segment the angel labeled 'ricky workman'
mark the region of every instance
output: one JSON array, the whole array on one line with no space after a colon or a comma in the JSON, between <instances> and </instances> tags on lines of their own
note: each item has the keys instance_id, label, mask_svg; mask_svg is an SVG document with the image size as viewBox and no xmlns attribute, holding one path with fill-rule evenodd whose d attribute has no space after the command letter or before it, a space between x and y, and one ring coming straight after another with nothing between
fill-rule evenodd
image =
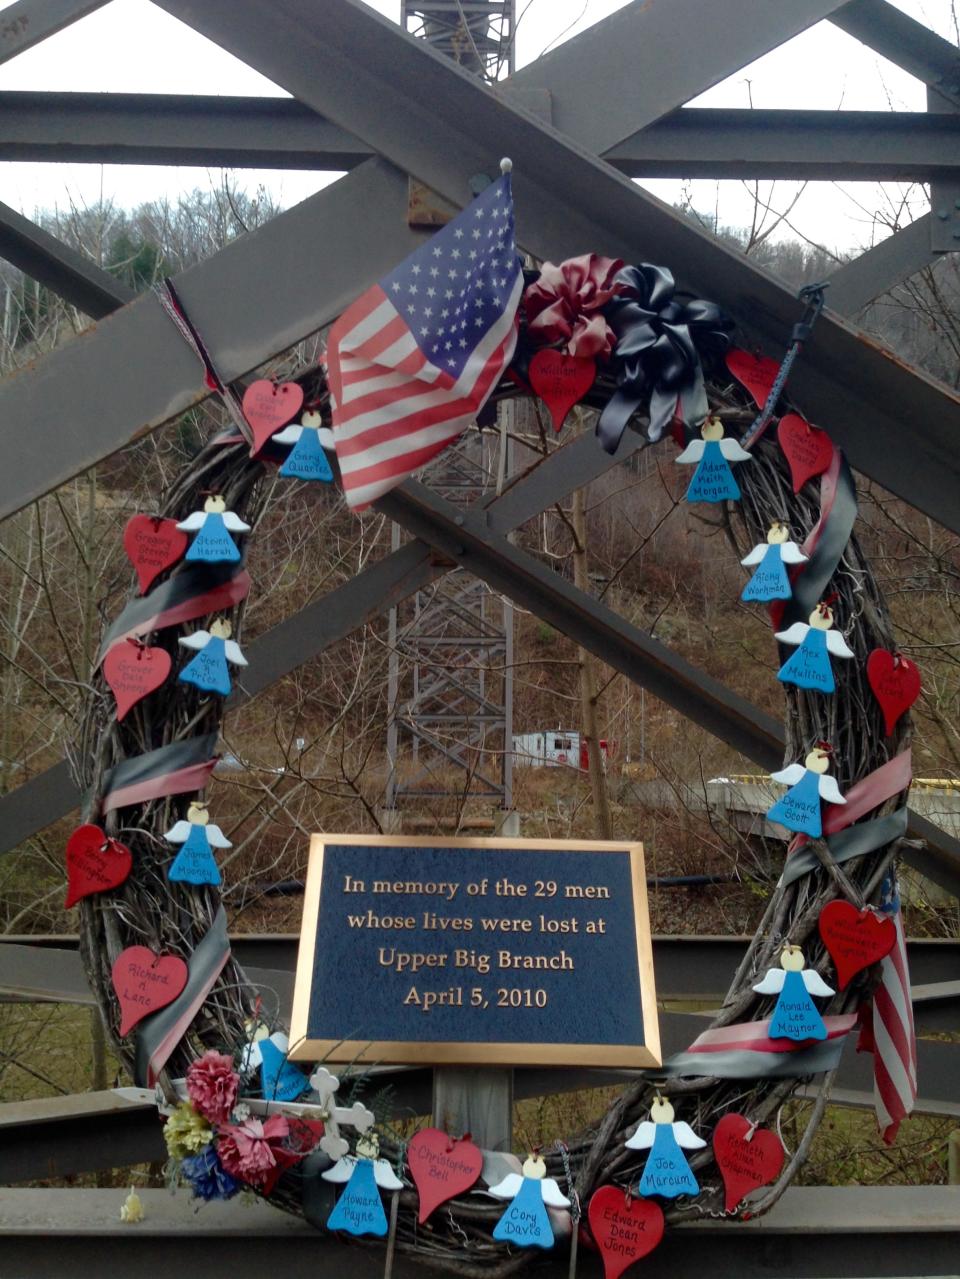
<instances>
[{"instance_id":1,"label":"angel labeled 'ricky workman'","mask_svg":"<svg viewBox=\"0 0 960 1279\"><path fill-rule=\"evenodd\" d=\"M209 812L206 804L200 801L194 801L189 804L186 819L179 820L163 836L168 842L182 845L168 872L169 880L201 884L220 885L221 875L212 852L213 848L224 849L232 847L231 842L226 838L218 825L209 821Z\"/></svg>"},{"instance_id":2,"label":"angel labeled 'ricky workman'","mask_svg":"<svg viewBox=\"0 0 960 1279\"><path fill-rule=\"evenodd\" d=\"M824 1040L827 1036L826 1027L820 1014L813 1002L812 996L827 997L835 993L815 970L806 968L804 955L800 946L787 943L780 954L780 967L769 969L761 982L752 987L755 992L765 995L777 994L778 998L770 1020L769 1039L786 1038L796 1041L812 1039Z\"/></svg>"},{"instance_id":3,"label":"angel labeled 'ricky workman'","mask_svg":"<svg viewBox=\"0 0 960 1279\"><path fill-rule=\"evenodd\" d=\"M789 786L790 790L767 811L767 819L780 824L795 832L819 839L822 834L821 801L841 805L847 802L839 789L836 779L827 773L832 749L829 743L821 742L807 754L803 766L796 762L770 775L773 780Z\"/></svg>"},{"instance_id":4,"label":"angel labeled 'ricky workman'","mask_svg":"<svg viewBox=\"0 0 960 1279\"><path fill-rule=\"evenodd\" d=\"M531 1153L522 1165L522 1175L510 1172L499 1182L489 1188L489 1193L498 1198L512 1200L492 1233L495 1239L524 1247L552 1248L554 1242L554 1235L546 1207L569 1208L570 1201L561 1191L555 1179L547 1177L545 1162L541 1156Z\"/></svg>"},{"instance_id":5,"label":"angel labeled 'ricky workman'","mask_svg":"<svg viewBox=\"0 0 960 1279\"><path fill-rule=\"evenodd\" d=\"M331 430L322 426L322 415L315 410L303 414L299 424L290 424L272 437L274 443L293 446L292 450L279 469L279 476L307 481L332 482L333 474L324 449L334 450L333 434Z\"/></svg>"},{"instance_id":6,"label":"angel labeled 'ricky workman'","mask_svg":"<svg viewBox=\"0 0 960 1279\"><path fill-rule=\"evenodd\" d=\"M676 1121L674 1108L668 1100L658 1094L651 1106L650 1120L642 1121L626 1143L627 1148L638 1150L651 1149L640 1184L640 1194L644 1196L657 1195L666 1198L674 1198L683 1194L696 1195L699 1191L699 1185L681 1148L693 1150L704 1148L707 1142L697 1136L685 1121Z\"/></svg>"},{"instance_id":7,"label":"angel labeled 'ricky workman'","mask_svg":"<svg viewBox=\"0 0 960 1279\"><path fill-rule=\"evenodd\" d=\"M808 558L789 537L789 530L787 524L777 521L770 526L765 543L757 544L749 554L741 560L741 564L748 567L756 566L755 571L743 590L741 597L745 602L766 602L789 599L793 593L786 566L804 563Z\"/></svg>"},{"instance_id":8,"label":"angel labeled 'ricky workman'","mask_svg":"<svg viewBox=\"0 0 960 1279\"><path fill-rule=\"evenodd\" d=\"M346 1155L340 1158L334 1166L320 1174L324 1180L334 1183L347 1183L327 1221L328 1230L340 1230L357 1236L367 1234L382 1236L387 1233L388 1226L379 1192L380 1189L395 1191L402 1189L403 1183L394 1173L387 1160L379 1158L379 1140L375 1134L367 1133L358 1138L355 1156Z\"/></svg>"},{"instance_id":9,"label":"angel labeled 'ricky workman'","mask_svg":"<svg viewBox=\"0 0 960 1279\"><path fill-rule=\"evenodd\" d=\"M682 465L697 465L686 494L687 502L717 502L740 499L741 495L729 463L752 460L752 455L741 447L735 439L725 438L723 424L715 418L706 422L701 429L702 440L692 440L677 457L676 462Z\"/></svg>"},{"instance_id":10,"label":"angel labeled 'ricky workman'","mask_svg":"<svg viewBox=\"0 0 960 1279\"><path fill-rule=\"evenodd\" d=\"M203 511L197 511L176 525L178 529L196 534L184 557L186 561L214 563L223 562L239 562L242 556L230 533L248 533L251 527L231 511L227 510L223 496L211 495L205 501Z\"/></svg>"},{"instance_id":11,"label":"angel labeled 'ricky workman'","mask_svg":"<svg viewBox=\"0 0 960 1279\"><path fill-rule=\"evenodd\" d=\"M202 629L178 640L181 646L196 650L196 654L178 674L178 681L192 684L201 690L228 696L232 687L227 663L243 667L248 665L238 644L231 639L232 625L228 619L217 619L211 624L210 631Z\"/></svg>"},{"instance_id":12,"label":"angel labeled 'ricky workman'","mask_svg":"<svg viewBox=\"0 0 960 1279\"><path fill-rule=\"evenodd\" d=\"M784 644L797 645L796 652L782 665L777 678L782 682L827 694L835 692L835 680L829 655L851 659L854 655L841 633L832 629L834 618L833 612L826 602L820 602L809 616L809 625L798 621L784 631L776 633L776 639Z\"/></svg>"}]
</instances>

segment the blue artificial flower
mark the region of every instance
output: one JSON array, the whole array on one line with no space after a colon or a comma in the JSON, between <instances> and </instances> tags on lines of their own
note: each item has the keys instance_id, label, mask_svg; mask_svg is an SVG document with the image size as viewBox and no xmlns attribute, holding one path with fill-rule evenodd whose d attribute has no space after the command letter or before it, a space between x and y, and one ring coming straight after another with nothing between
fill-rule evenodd
<instances>
[{"instance_id":1,"label":"blue artificial flower","mask_svg":"<svg viewBox=\"0 0 960 1279\"><path fill-rule=\"evenodd\" d=\"M185 1157L181 1164L182 1175L191 1185L194 1196L208 1202L215 1199L229 1199L241 1189L241 1184L223 1168L213 1144L208 1144L198 1154Z\"/></svg>"}]
</instances>

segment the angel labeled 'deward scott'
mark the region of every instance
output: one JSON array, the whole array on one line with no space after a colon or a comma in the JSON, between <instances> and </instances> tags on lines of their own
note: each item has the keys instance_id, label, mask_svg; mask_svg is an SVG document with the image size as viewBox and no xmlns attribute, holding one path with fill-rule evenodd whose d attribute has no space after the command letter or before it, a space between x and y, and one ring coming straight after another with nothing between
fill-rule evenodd
<instances>
[{"instance_id":1,"label":"angel labeled 'deward scott'","mask_svg":"<svg viewBox=\"0 0 960 1279\"><path fill-rule=\"evenodd\" d=\"M163 836L168 842L182 845L168 872L168 878L172 881L217 885L221 882L220 872L212 853L213 848L225 849L232 847L231 843L223 834L219 826L209 821L209 812L204 802L194 801L189 804L186 819L179 820Z\"/></svg>"},{"instance_id":2,"label":"angel labeled 'deward scott'","mask_svg":"<svg viewBox=\"0 0 960 1279\"><path fill-rule=\"evenodd\" d=\"M827 602L820 602L809 616L809 625L797 621L785 631L776 633L776 639L784 644L797 645L796 651L782 666L777 677L780 681L827 694L834 692L836 686L829 655L851 659L854 655L841 633L832 629L834 616Z\"/></svg>"},{"instance_id":3,"label":"angel labeled 'deward scott'","mask_svg":"<svg viewBox=\"0 0 960 1279\"><path fill-rule=\"evenodd\" d=\"M804 563L808 558L789 537L789 530L786 524L776 521L769 528L766 543L757 544L748 555L741 560L741 564L748 567L756 566L754 573L741 594L741 599L746 602L766 602L789 599L793 593L786 566Z\"/></svg>"},{"instance_id":4,"label":"angel labeled 'deward scott'","mask_svg":"<svg viewBox=\"0 0 960 1279\"><path fill-rule=\"evenodd\" d=\"M333 435L331 429L322 427L322 416L318 411L304 412L299 424L290 424L272 437L274 443L294 446L279 470L281 477L307 481L332 482L333 474L324 449L334 450Z\"/></svg>"},{"instance_id":5,"label":"angel labeled 'deward scott'","mask_svg":"<svg viewBox=\"0 0 960 1279\"><path fill-rule=\"evenodd\" d=\"M561 1192L555 1179L547 1177L545 1161L539 1155L531 1153L522 1166L522 1174L510 1173L488 1191L497 1198L512 1200L492 1233L494 1239L512 1243L516 1246L550 1248L554 1245L554 1235L546 1207L567 1208L571 1202Z\"/></svg>"},{"instance_id":6,"label":"angel labeled 'deward scott'","mask_svg":"<svg viewBox=\"0 0 960 1279\"><path fill-rule=\"evenodd\" d=\"M328 1230L340 1230L357 1236L367 1234L382 1236L387 1234L388 1224L379 1193L380 1189L395 1191L402 1189L403 1183L394 1173L387 1160L379 1158L379 1142L376 1134L366 1133L358 1139L354 1156L346 1155L341 1157L334 1166L320 1174L324 1180L334 1183L347 1183L327 1221Z\"/></svg>"},{"instance_id":7,"label":"angel labeled 'deward scott'","mask_svg":"<svg viewBox=\"0 0 960 1279\"><path fill-rule=\"evenodd\" d=\"M626 1144L628 1148L638 1150L651 1149L639 1187L641 1196L658 1195L665 1198L674 1198L683 1194L696 1195L699 1191L699 1185L681 1148L693 1150L704 1148L707 1142L697 1136L685 1121L675 1121L675 1112L670 1102L658 1094L651 1106L650 1120L641 1122Z\"/></svg>"},{"instance_id":8,"label":"angel labeled 'deward scott'","mask_svg":"<svg viewBox=\"0 0 960 1279\"><path fill-rule=\"evenodd\" d=\"M797 1041L827 1038L827 1029L810 996L827 997L835 993L815 970L805 968L805 961L801 947L787 943L780 956L780 968L770 968L761 982L752 987L755 992L766 995L778 994L778 998L770 1021L769 1034L770 1039L785 1038Z\"/></svg>"},{"instance_id":9,"label":"angel labeled 'deward scott'","mask_svg":"<svg viewBox=\"0 0 960 1279\"><path fill-rule=\"evenodd\" d=\"M196 654L178 674L178 681L194 684L199 689L228 696L232 687L227 662L237 666L248 666L238 644L231 639L232 625L228 619L217 619L212 624L209 632L202 629L178 640L179 644L187 648L198 650Z\"/></svg>"},{"instance_id":10,"label":"angel labeled 'deward scott'","mask_svg":"<svg viewBox=\"0 0 960 1279\"><path fill-rule=\"evenodd\" d=\"M230 533L235 532L248 532L251 528L232 511L227 511L224 499L218 495L212 495L205 500L203 511L194 512L186 519L176 524L178 529L196 534L184 557L186 561L215 563L222 562L239 562L241 555Z\"/></svg>"},{"instance_id":11,"label":"angel labeled 'deward scott'","mask_svg":"<svg viewBox=\"0 0 960 1279\"><path fill-rule=\"evenodd\" d=\"M847 802L840 791L835 778L826 773L833 747L822 741L807 754L803 765L795 763L770 775L773 780L789 786L790 790L768 810L766 816L769 821L779 823L789 830L819 839L822 834L821 800L834 804L843 804Z\"/></svg>"},{"instance_id":12,"label":"angel labeled 'deward scott'","mask_svg":"<svg viewBox=\"0 0 960 1279\"><path fill-rule=\"evenodd\" d=\"M690 502L718 502L726 500L740 500L741 493L731 470L730 462L742 462L752 460L752 455L743 449L737 441L725 437L722 423L716 418L707 421L701 429L702 439L692 441L676 458L677 463L683 465L697 465L686 494L686 500Z\"/></svg>"}]
</instances>

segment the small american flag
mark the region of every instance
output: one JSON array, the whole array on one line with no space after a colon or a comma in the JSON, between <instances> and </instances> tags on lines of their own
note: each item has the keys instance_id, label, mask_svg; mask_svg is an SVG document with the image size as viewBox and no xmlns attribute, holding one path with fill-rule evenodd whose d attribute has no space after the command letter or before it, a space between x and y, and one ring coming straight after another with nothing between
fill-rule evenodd
<instances>
[{"instance_id":1,"label":"small american flag","mask_svg":"<svg viewBox=\"0 0 960 1279\"><path fill-rule=\"evenodd\" d=\"M510 171L506 171L451 222L354 303L330 330L327 358L334 441L347 505L361 510L437 455L474 420L512 358L517 334L516 312L524 283L515 245Z\"/></svg>"},{"instance_id":2,"label":"small american flag","mask_svg":"<svg viewBox=\"0 0 960 1279\"><path fill-rule=\"evenodd\" d=\"M880 983L874 992L869 1033L862 1037L861 1046L872 1049L874 1058L874 1100L879 1130L885 1143L893 1144L901 1121L912 1112L917 1096L917 1053L906 946L899 896L893 875L885 880L880 909L893 919L896 931L896 942L893 949L880 963Z\"/></svg>"}]
</instances>

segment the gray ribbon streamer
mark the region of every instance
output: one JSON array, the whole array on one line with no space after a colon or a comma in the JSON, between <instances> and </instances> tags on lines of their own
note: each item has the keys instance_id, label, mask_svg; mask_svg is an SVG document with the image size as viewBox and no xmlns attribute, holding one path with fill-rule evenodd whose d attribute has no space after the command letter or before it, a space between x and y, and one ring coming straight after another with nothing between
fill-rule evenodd
<instances>
[{"instance_id":1,"label":"gray ribbon streamer","mask_svg":"<svg viewBox=\"0 0 960 1279\"><path fill-rule=\"evenodd\" d=\"M848 1035L843 1035L795 1052L768 1052L732 1049L727 1051L698 1053L684 1052L671 1057L658 1070L649 1072L654 1077L714 1077L728 1079L767 1079L804 1077L832 1070L838 1065Z\"/></svg>"},{"instance_id":2,"label":"gray ribbon streamer","mask_svg":"<svg viewBox=\"0 0 960 1279\"><path fill-rule=\"evenodd\" d=\"M858 856L872 852L902 837L907 830L907 808L903 807L886 816L850 826L825 840L834 862L841 864ZM814 849L806 845L788 858L780 883L785 887L821 865Z\"/></svg>"}]
</instances>

